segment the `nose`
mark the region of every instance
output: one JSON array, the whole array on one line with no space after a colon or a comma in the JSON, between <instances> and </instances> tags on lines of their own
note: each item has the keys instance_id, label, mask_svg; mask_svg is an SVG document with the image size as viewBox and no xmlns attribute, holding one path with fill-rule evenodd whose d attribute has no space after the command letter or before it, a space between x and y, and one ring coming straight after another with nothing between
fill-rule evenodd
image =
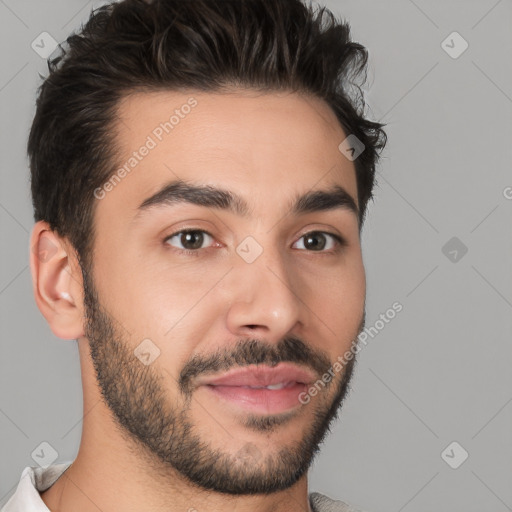
<instances>
[{"instance_id":1,"label":"nose","mask_svg":"<svg viewBox=\"0 0 512 512\"><path fill-rule=\"evenodd\" d=\"M295 329L304 319L300 317L304 312L304 305L293 286L298 287L299 283L298 277L291 274L278 250L271 250L266 248L258 259L252 263L248 263L240 258L236 263L230 277L231 303L227 316L227 326L231 333L238 337L260 337L271 343L276 343Z\"/></svg>"}]
</instances>

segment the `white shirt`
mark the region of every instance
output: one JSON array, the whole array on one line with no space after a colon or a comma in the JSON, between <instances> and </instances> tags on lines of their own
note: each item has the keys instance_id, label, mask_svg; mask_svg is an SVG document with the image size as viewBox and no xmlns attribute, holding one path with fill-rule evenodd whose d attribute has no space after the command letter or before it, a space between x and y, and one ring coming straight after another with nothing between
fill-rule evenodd
<instances>
[{"instance_id":1,"label":"white shirt","mask_svg":"<svg viewBox=\"0 0 512 512\"><path fill-rule=\"evenodd\" d=\"M49 512L39 493L46 490L52 486L55 482L72 463L73 461L51 465L45 468L39 467L25 467L20 478L18 485L14 493L0 511L1 512ZM311 506L314 512L363 512L352 507L343 502L334 500L317 492L309 494Z\"/></svg>"},{"instance_id":2,"label":"white shirt","mask_svg":"<svg viewBox=\"0 0 512 512\"><path fill-rule=\"evenodd\" d=\"M49 512L39 493L49 488L62 474L71 464L71 461L69 462L51 465L45 468L41 467L25 467L22 473L16 490L1 510L0 512Z\"/></svg>"}]
</instances>

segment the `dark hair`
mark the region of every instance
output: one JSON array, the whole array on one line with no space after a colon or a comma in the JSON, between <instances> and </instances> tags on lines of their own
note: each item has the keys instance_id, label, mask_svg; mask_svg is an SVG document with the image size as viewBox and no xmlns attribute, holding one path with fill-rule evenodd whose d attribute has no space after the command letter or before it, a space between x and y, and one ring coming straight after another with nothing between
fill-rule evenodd
<instances>
[{"instance_id":1,"label":"dark hair","mask_svg":"<svg viewBox=\"0 0 512 512\"><path fill-rule=\"evenodd\" d=\"M116 170L116 146L115 133L116 108L124 95L136 90L195 90L217 92L236 86L267 92L285 90L313 95L324 100L333 110L347 135L354 134L366 147L355 161L361 227L374 184L376 163L387 139L382 124L365 119L365 103L360 86L366 81L367 49L358 43L351 41L349 24L338 20L325 6L316 11L299 0L125 0L97 8L79 34L72 34L60 48L59 55L48 62L49 75L40 87L36 111L28 142L31 173L31 187L35 221L43 220L49 223L51 229L71 242L83 267L89 265L94 241L95 189L105 183ZM354 81L362 76L361 84Z\"/></svg>"}]
</instances>

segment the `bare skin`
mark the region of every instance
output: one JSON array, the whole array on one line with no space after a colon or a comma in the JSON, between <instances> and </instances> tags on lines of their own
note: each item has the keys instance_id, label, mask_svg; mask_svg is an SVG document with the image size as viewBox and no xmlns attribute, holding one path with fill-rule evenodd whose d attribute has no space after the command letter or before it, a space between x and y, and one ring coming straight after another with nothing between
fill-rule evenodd
<instances>
[{"instance_id":1,"label":"bare skin","mask_svg":"<svg viewBox=\"0 0 512 512\"><path fill-rule=\"evenodd\" d=\"M336 184L344 188L357 204L357 188L354 164L342 155L337 146L347 137L330 109L322 100L286 93L258 94L253 91L235 90L228 94L189 92L138 93L125 98L120 105L117 138L121 149L116 159L121 167L172 112L193 97L198 104L167 134L142 158L134 169L97 201L93 281L103 310L108 314L124 347L131 353L145 339L151 339L161 354L147 367L134 358L136 364L161 386L164 409L186 410L186 418L199 439L237 465L239 478L254 467L262 477L268 473L267 462L282 448L292 449L305 438L315 418L335 401L335 384L311 398L310 402L278 415L280 422L272 429L247 428L249 413L218 398L192 378L191 400L187 405L177 384L182 368L195 356L207 357L219 349L229 352L238 340L259 339L271 347L290 335L299 339L316 355L326 355L332 363L348 349L360 330L364 314L365 282L357 215L346 207L295 215L290 212L290 201L311 190L325 190ZM228 510L270 512L309 511L307 472L289 487L267 494L227 494L198 486L151 449L138 443L118 422L102 396L86 334L83 279L74 252L68 242L49 230L47 223L37 222L31 234L31 247L52 244L58 251L47 262L30 255L35 301L57 337L78 341L82 377L84 418L81 442L76 460L57 482L40 496L51 511L222 511ZM178 178L192 183L220 187L241 196L251 209L247 217L222 209L181 202L155 207L136 220L137 206L167 183ZM181 254L180 236L167 237L187 227L212 233L195 254ZM306 248L303 236L313 231L339 234L347 243L337 249L335 240L329 236L320 239L327 244L322 252ZM249 235L264 249L256 260L248 264L235 249ZM236 456L247 445L255 447L259 458L246 467ZM153 397L149 396L142 406L152 413ZM339 385L343 375L338 373L333 381ZM169 432L160 431L162 441ZM136 411L134 402L127 409Z\"/></svg>"}]
</instances>

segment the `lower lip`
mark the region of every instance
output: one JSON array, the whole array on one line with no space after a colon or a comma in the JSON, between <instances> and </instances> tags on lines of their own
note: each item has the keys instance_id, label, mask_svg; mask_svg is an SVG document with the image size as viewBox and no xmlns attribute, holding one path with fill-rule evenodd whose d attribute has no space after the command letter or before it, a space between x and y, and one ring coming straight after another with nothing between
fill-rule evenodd
<instances>
[{"instance_id":1,"label":"lower lip","mask_svg":"<svg viewBox=\"0 0 512 512\"><path fill-rule=\"evenodd\" d=\"M252 412L271 414L281 413L289 410L301 404L299 400L299 394L306 390L306 384L296 383L294 385L275 390L264 388L250 388L239 386L231 386L221 385L217 386L209 385L204 386L204 387L223 399Z\"/></svg>"}]
</instances>

